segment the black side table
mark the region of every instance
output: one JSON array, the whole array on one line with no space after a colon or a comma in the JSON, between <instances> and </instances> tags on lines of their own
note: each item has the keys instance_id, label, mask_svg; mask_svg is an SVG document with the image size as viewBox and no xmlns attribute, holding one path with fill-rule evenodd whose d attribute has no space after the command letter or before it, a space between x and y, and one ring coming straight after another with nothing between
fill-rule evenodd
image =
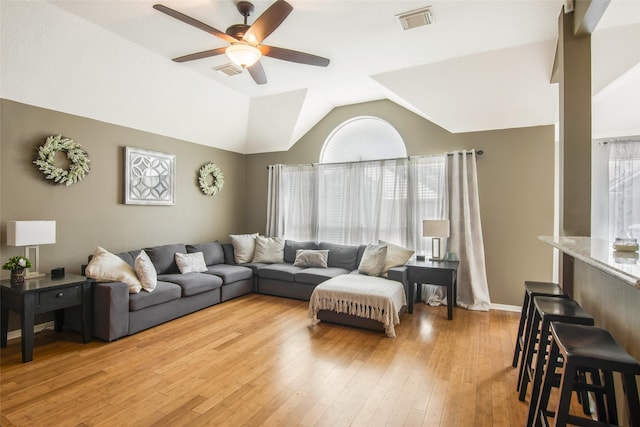
<instances>
[{"instance_id":1,"label":"black side table","mask_svg":"<svg viewBox=\"0 0 640 427\"><path fill-rule=\"evenodd\" d=\"M34 319L36 314L55 311L55 331L62 330L64 319L64 313L63 309L80 305L82 313L82 329L83 343L91 342L93 332L92 321L91 282L86 277L67 273L63 278L53 279L48 276L42 278L25 280L24 284L12 285L9 280L0 281L1 325L0 345L3 349L7 344L9 310L19 314L21 319L21 326L22 362L30 362L33 357Z\"/></svg>"},{"instance_id":2,"label":"black side table","mask_svg":"<svg viewBox=\"0 0 640 427\"><path fill-rule=\"evenodd\" d=\"M408 308L409 313L413 313L413 307L415 298L414 291L417 287L418 298L421 298L421 283L441 286L447 287L447 309L448 319L452 321L453 315L453 308L456 304L457 292L457 270L459 263L458 261L430 261L432 260L419 261L415 260L406 264L407 270L407 279L409 283Z\"/></svg>"}]
</instances>

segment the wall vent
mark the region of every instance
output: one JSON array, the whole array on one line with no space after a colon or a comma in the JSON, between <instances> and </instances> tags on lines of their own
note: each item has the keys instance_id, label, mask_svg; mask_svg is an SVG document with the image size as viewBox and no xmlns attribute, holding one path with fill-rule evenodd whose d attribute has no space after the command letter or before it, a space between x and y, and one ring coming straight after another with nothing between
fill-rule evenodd
<instances>
[{"instance_id":1,"label":"wall vent","mask_svg":"<svg viewBox=\"0 0 640 427\"><path fill-rule=\"evenodd\" d=\"M215 67L213 69L218 72L226 76L233 76L242 73L242 69L236 65L231 63L230 63Z\"/></svg>"},{"instance_id":2,"label":"wall vent","mask_svg":"<svg viewBox=\"0 0 640 427\"><path fill-rule=\"evenodd\" d=\"M431 6L430 6L410 11L400 14L396 15L399 21L402 26L403 30L408 30L414 28L431 24L435 21L434 20Z\"/></svg>"}]
</instances>

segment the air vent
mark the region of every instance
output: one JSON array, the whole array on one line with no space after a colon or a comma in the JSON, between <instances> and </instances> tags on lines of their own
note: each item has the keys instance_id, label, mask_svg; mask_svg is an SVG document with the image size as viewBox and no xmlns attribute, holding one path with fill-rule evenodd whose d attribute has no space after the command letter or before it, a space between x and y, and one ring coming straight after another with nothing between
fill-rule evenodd
<instances>
[{"instance_id":1,"label":"air vent","mask_svg":"<svg viewBox=\"0 0 640 427\"><path fill-rule=\"evenodd\" d=\"M242 69L234 64L230 63L229 63L214 68L214 70L226 76L233 76L242 73Z\"/></svg>"},{"instance_id":2,"label":"air vent","mask_svg":"<svg viewBox=\"0 0 640 427\"><path fill-rule=\"evenodd\" d=\"M428 25L434 22L431 5L427 7L410 11L400 14L396 15L403 28L403 30L407 30L422 26Z\"/></svg>"}]
</instances>

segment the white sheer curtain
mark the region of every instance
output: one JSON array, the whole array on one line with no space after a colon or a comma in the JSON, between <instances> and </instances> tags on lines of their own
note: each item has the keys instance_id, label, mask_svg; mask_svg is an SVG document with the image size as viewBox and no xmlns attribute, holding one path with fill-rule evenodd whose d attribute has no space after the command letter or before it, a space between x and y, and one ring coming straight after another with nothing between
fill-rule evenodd
<instances>
[{"instance_id":1,"label":"white sheer curtain","mask_svg":"<svg viewBox=\"0 0 640 427\"><path fill-rule=\"evenodd\" d=\"M318 175L318 231L317 240L343 244L352 244L374 243L381 239L404 245L407 241L407 220L406 209L408 170L407 159L328 164L317 165Z\"/></svg>"},{"instance_id":2,"label":"white sheer curtain","mask_svg":"<svg viewBox=\"0 0 640 427\"><path fill-rule=\"evenodd\" d=\"M449 250L457 255L460 261L457 279L457 304L468 309L488 311L491 306L486 273L483 238L480 214L475 150L450 153L448 157L448 176L450 200L450 212L451 234L449 241Z\"/></svg>"},{"instance_id":3,"label":"white sheer curtain","mask_svg":"<svg viewBox=\"0 0 640 427\"><path fill-rule=\"evenodd\" d=\"M618 237L634 237L640 240L640 138L628 140L610 142L609 155L609 242Z\"/></svg>"}]
</instances>

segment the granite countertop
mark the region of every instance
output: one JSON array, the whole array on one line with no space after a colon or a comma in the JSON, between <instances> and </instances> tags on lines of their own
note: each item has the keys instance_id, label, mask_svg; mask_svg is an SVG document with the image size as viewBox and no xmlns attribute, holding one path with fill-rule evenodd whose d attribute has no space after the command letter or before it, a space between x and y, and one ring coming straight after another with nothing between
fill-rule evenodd
<instances>
[{"instance_id":1,"label":"granite countertop","mask_svg":"<svg viewBox=\"0 0 640 427\"><path fill-rule=\"evenodd\" d=\"M538 239L608 274L613 276L634 287L640 290L640 265L639 254L636 252L617 252L613 250L612 242L608 242L607 240L587 237L567 236L558 237L546 236L538 236Z\"/></svg>"}]
</instances>

